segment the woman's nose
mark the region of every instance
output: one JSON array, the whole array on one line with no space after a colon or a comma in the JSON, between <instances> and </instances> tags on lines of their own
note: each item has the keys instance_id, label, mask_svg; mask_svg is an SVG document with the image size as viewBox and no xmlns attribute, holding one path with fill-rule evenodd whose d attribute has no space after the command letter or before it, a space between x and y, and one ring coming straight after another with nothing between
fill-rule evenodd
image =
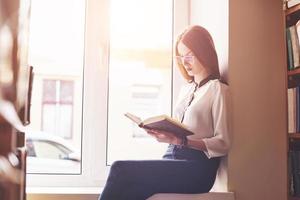
<instances>
[{"instance_id":1,"label":"woman's nose","mask_svg":"<svg viewBox=\"0 0 300 200\"><path fill-rule=\"evenodd\" d=\"M185 66L190 66L190 62L185 59L184 58L183 63Z\"/></svg>"}]
</instances>

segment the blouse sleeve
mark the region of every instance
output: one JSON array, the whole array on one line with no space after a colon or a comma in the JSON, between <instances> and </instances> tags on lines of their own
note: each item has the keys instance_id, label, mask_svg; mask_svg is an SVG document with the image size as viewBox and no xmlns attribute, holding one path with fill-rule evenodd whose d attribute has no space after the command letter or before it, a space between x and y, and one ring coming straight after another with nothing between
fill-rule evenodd
<instances>
[{"instance_id":1,"label":"blouse sleeve","mask_svg":"<svg viewBox=\"0 0 300 200\"><path fill-rule=\"evenodd\" d=\"M230 146L230 139L228 123L228 97L229 93L227 85L219 84L216 87L215 96L212 105L212 115L214 130L214 136L210 138L204 138L203 140L205 144L207 149L206 154L208 158L223 156L227 154L229 150Z\"/></svg>"}]
</instances>

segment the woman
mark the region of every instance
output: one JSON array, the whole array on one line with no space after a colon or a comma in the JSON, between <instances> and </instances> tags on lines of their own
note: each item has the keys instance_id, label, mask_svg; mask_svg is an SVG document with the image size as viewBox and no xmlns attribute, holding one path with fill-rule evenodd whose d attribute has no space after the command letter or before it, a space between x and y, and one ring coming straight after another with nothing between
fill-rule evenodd
<instances>
[{"instance_id":1,"label":"woman","mask_svg":"<svg viewBox=\"0 0 300 200\"><path fill-rule=\"evenodd\" d=\"M220 76L217 56L212 38L207 30L199 26L192 26L185 31L179 36L175 46L176 50L177 65L181 72L187 83L180 92L178 104L175 109L174 116L191 130L195 134L190 136L179 138L167 132L154 130L146 130L148 134L154 137L160 142L168 143L170 144L162 160L124 161L117 161L113 163L106 185L99 200L144 200L156 193L204 193L210 190L214 182L221 157L227 154L230 144L227 120L226 100L228 91L228 87L219 80Z\"/></svg>"}]
</instances>

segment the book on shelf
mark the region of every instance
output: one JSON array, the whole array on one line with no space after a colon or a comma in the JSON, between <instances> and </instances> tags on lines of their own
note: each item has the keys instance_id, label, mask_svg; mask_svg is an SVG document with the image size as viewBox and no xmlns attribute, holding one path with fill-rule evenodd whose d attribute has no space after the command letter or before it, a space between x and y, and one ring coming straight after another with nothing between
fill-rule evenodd
<instances>
[{"instance_id":1,"label":"book on shelf","mask_svg":"<svg viewBox=\"0 0 300 200\"><path fill-rule=\"evenodd\" d=\"M287 55L287 60L288 70L292 70L298 67L300 67L300 42L299 38L300 32L300 21L297 22L297 23L286 28L286 41Z\"/></svg>"},{"instance_id":2,"label":"book on shelf","mask_svg":"<svg viewBox=\"0 0 300 200\"><path fill-rule=\"evenodd\" d=\"M290 88L287 90L288 110L288 132L291 133L299 133L300 131L300 86L298 86L294 88Z\"/></svg>"},{"instance_id":3,"label":"book on shelf","mask_svg":"<svg viewBox=\"0 0 300 200\"><path fill-rule=\"evenodd\" d=\"M299 41L298 36L297 29L296 25L292 25L294 26L289 27L290 31L292 47L293 57L293 68L299 67L300 63L300 61L299 57L300 53Z\"/></svg>"},{"instance_id":4,"label":"book on shelf","mask_svg":"<svg viewBox=\"0 0 300 200\"><path fill-rule=\"evenodd\" d=\"M288 27L286 30L286 35L287 51L287 60L288 70L292 70L294 67L293 52L292 43L290 30Z\"/></svg>"},{"instance_id":5,"label":"book on shelf","mask_svg":"<svg viewBox=\"0 0 300 200\"><path fill-rule=\"evenodd\" d=\"M290 191L290 195L296 197L300 197L300 141L298 140L290 140L289 143L288 162L288 171L290 188L289 189Z\"/></svg>"},{"instance_id":6,"label":"book on shelf","mask_svg":"<svg viewBox=\"0 0 300 200\"><path fill-rule=\"evenodd\" d=\"M290 8L299 4L300 4L300 0L288 0L287 3L287 8Z\"/></svg>"},{"instance_id":7,"label":"book on shelf","mask_svg":"<svg viewBox=\"0 0 300 200\"><path fill-rule=\"evenodd\" d=\"M297 120L296 113L296 88L289 88L288 91L288 132L291 133L295 133L297 129L296 128L296 118Z\"/></svg>"},{"instance_id":8,"label":"book on shelf","mask_svg":"<svg viewBox=\"0 0 300 200\"><path fill-rule=\"evenodd\" d=\"M289 150L289 155L290 159L289 164L289 171L290 187L290 194L295 197L300 197L300 151L294 150L290 151Z\"/></svg>"},{"instance_id":9,"label":"book on shelf","mask_svg":"<svg viewBox=\"0 0 300 200\"><path fill-rule=\"evenodd\" d=\"M193 135L194 133L188 129L185 125L181 123L177 120L166 115L160 115L151 117L143 120L139 117L133 114L129 113L125 113L125 116L131 120L135 123L140 127L142 128L149 129L165 131L172 133L177 137L187 136L189 135Z\"/></svg>"},{"instance_id":10,"label":"book on shelf","mask_svg":"<svg viewBox=\"0 0 300 200\"><path fill-rule=\"evenodd\" d=\"M288 154L288 175L289 189L289 193L292 197L293 196L295 195L294 188L294 184L292 164L292 159L293 151L289 151Z\"/></svg>"}]
</instances>

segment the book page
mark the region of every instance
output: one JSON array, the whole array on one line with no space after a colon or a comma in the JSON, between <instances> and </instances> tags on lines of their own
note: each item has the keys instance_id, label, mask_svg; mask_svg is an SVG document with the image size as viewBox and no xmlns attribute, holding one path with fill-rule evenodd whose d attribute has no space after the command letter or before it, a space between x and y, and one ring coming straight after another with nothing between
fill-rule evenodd
<instances>
[{"instance_id":1,"label":"book page","mask_svg":"<svg viewBox=\"0 0 300 200\"><path fill-rule=\"evenodd\" d=\"M124 115L128 118L132 120L134 122L140 126L142 123L142 122L141 118L138 117L130 113L125 113Z\"/></svg>"}]
</instances>

